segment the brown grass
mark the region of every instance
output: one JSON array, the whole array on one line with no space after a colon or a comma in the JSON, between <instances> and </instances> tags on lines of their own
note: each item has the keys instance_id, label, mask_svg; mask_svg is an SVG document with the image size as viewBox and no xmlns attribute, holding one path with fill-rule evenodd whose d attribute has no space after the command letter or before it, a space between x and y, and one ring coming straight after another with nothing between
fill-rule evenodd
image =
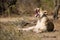
<instances>
[{"instance_id":1,"label":"brown grass","mask_svg":"<svg viewBox=\"0 0 60 40\"><path fill-rule=\"evenodd\" d=\"M0 22L0 40L60 40L60 21L59 23L60 19L56 21L54 21L55 29L53 32L47 32L39 33L37 34L31 31L27 32L23 31L19 31L18 28L23 27L30 26L37 24L36 23L36 19L33 17L22 17L26 19L23 20L25 22L23 24L20 24L22 23L22 18L9 18L11 19L7 18L0 18L1 19ZM27 22L29 23L29 24L25 26L25 25L24 24L25 23ZM21 26L23 25L24 25L24 26Z\"/></svg>"}]
</instances>

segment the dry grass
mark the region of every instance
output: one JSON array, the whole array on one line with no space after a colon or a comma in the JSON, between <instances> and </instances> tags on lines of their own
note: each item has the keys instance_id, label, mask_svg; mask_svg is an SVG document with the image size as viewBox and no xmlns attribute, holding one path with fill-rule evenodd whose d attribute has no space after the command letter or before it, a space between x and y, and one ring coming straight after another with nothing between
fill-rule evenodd
<instances>
[{"instance_id":1,"label":"dry grass","mask_svg":"<svg viewBox=\"0 0 60 40\"><path fill-rule=\"evenodd\" d=\"M18 30L19 27L27 27L27 26L31 26L36 24L36 19L34 17L32 18L31 17L23 17L25 18L23 21L22 18L11 18L9 19L9 18L0 18L1 20L0 20L0 40L60 40L60 22L59 22L60 20L54 21L54 24L55 24L55 31L52 32L43 32L43 33L38 33L37 35L36 33L32 32L33 31L25 32L25 31L20 31ZM27 23L30 23L28 25L26 25L24 23L28 22ZM26 19L26 20L25 19ZM22 23L23 22L23 23Z\"/></svg>"}]
</instances>

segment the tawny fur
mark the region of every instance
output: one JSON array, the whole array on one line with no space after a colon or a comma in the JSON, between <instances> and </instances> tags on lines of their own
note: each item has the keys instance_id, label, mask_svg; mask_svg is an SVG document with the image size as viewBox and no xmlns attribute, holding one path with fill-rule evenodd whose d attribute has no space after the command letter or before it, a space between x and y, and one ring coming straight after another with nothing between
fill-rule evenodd
<instances>
[{"instance_id":1,"label":"tawny fur","mask_svg":"<svg viewBox=\"0 0 60 40\"><path fill-rule=\"evenodd\" d=\"M54 27L54 25L48 18L45 13L46 12L47 14L47 12L42 10L43 9L36 8L36 10L39 10L38 13L39 14L38 17L39 15L38 20L36 26L34 26L26 28L22 28L19 30L27 31L32 30L32 31L37 33L45 31L53 31ZM36 13L36 15L37 15L37 14Z\"/></svg>"}]
</instances>

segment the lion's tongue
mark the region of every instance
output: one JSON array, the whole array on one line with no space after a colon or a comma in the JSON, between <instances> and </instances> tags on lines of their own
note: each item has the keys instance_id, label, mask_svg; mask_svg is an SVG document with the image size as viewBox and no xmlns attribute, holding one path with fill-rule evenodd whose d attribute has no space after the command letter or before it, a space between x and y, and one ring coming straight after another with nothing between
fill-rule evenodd
<instances>
[{"instance_id":1,"label":"lion's tongue","mask_svg":"<svg viewBox=\"0 0 60 40\"><path fill-rule=\"evenodd\" d=\"M37 13L35 14L36 18L39 14Z\"/></svg>"}]
</instances>

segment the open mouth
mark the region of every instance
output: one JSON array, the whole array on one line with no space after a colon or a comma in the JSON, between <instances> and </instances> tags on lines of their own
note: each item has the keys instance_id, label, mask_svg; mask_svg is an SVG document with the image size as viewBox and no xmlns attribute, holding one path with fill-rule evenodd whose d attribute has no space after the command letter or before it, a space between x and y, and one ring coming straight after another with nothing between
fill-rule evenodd
<instances>
[{"instance_id":1,"label":"open mouth","mask_svg":"<svg viewBox=\"0 0 60 40\"><path fill-rule=\"evenodd\" d=\"M40 15L37 13L36 12L35 17L38 17Z\"/></svg>"},{"instance_id":2,"label":"open mouth","mask_svg":"<svg viewBox=\"0 0 60 40\"><path fill-rule=\"evenodd\" d=\"M41 11L36 9L35 13L35 17L38 17L39 15L39 11Z\"/></svg>"}]
</instances>

